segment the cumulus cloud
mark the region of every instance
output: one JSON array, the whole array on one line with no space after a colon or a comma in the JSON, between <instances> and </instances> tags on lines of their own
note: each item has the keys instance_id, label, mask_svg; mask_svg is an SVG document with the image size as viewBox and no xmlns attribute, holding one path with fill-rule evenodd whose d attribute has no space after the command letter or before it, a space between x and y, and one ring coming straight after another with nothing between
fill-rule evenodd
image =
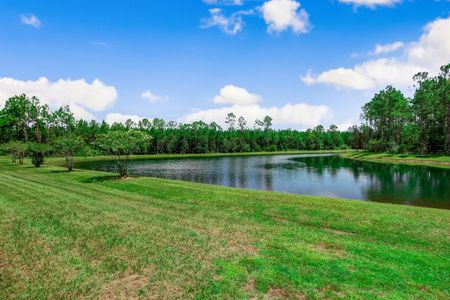
<instances>
[{"instance_id":1,"label":"cumulus cloud","mask_svg":"<svg viewBox=\"0 0 450 300\"><path fill-rule=\"evenodd\" d=\"M331 113L328 107L323 105L316 106L303 103L293 104L287 104L281 107L264 107L256 104L250 105L233 105L229 107L218 108L216 109L200 110L187 115L181 119L182 122L190 123L196 121L201 120L208 123L215 122L225 127L225 119L227 114L232 112L238 116L242 116L247 120L248 124L252 124L257 119L262 119L267 115L272 116L274 126L302 127L303 128L316 126L325 120L329 120L331 117Z\"/></svg>"},{"instance_id":2,"label":"cumulus cloud","mask_svg":"<svg viewBox=\"0 0 450 300\"><path fill-rule=\"evenodd\" d=\"M377 6L393 6L397 4L402 2L402 0L339 0L339 2L347 4L351 4L355 6L363 6L367 7L374 8Z\"/></svg>"},{"instance_id":3,"label":"cumulus cloud","mask_svg":"<svg viewBox=\"0 0 450 300\"><path fill-rule=\"evenodd\" d=\"M259 103L261 101L261 97L259 95L248 92L245 88L238 87L233 85L227 85L220 89L220 93L213 98L213 102L217 104L227 104L246 105L250 105Z\"/></svg>"},{"instance_id":4,"label":"cumulus cloud","mask_svg":"<svg viewBox=\"0 0 450 300\"><path fill-rule=\"evenodd\" d=\"M246 119L250 126L257 119L262 119L267 115L272 116L274 126L279 127L283 126L300 127L311 127L319 124L323 121L331 119L331 113L328 107L323 105L316 106L303 103L287 104L281 107L264 107L259 104L262 100L261 96L249 92L245 89L231 85L227 85L221 89L218 95L212 99L217 104L228 104L228 106L214 109L198 110L184 116L180 121L187 123L201 120L208 123L215 122L225 127L225 119L227 114L231 112L235 113L237 117L242 116Z\"/></svg>"},{"instance_id":5,"label":"cumulus cloud","mask_svg":"<svg viewBox=\"0 0 450 300\"><path fill-rule=\"evenodd\" d=\"M393 57L387 57L365 61L351 68L338 68L325 71L315 77L310 71L301 79L307 84L318 84L318 83L331 85L337 88L347 88L359 90L365 90L385 87L387 85L393 85L399 88L404 89L411 85L413 75L418 72L425 71L434 74L438 72L440 66L450 62L450 18L443 19L438 19L426 25L422 34L418 41L411 43L406 47L401 55Z\"/></svg>"},{"instance_id":6,"label":"cumulus cloud","mask_svg":"<svg viewBox=\"0 0 450 300\"><path fill-rule=\"evenodd\" d=\"M243 20L242 16L247 15L253 14L253 10L244 10L238 11L234 13L229 16L224 16L222 9L218 8L212 8L214 9L209 9L210 17L206 18L202 18L200 21L200 27L206 29L206 28L217 27L221 29L224 32L229 35L235 35L243 30L245 24Z\"/></svg>"},{"instance_id":7,"label":"cumulus cloud","mask_svg":"<svg viewBox=\"0 0 450 300\"><path fill-rule=\"evenodd\" d=\"M347 122L349 123L344 123L336 125L337 126L339 131L347 131L350 127L354 125L353 123Z\"/></svg>"},{"instance_id":8,"label":"cumulus cloud","mask_svg":"<svg viewBox=\"0 0 450 300\"><path fill-rule=\"evenodd\" d=\"M152 103L162 100L166 100L170 98L167 96L161 96L154 93L150 90L146 90L140 94L142 98L147 100Z\"/></svg>"},{"instance_id":9,"label":"cumulus cloud","mask_svg":"<svg viewBox=\"0 0 450 300\"><path fill-rule=\"evenodd\" d=\"M117 98L117 92L114 86L109 86L97 79L94 80L90 83L83 79L76 80L66 79L60 79L53 82L44 77L34 80L24 81L6 77L0 78L0 106L3 106L5 101L12 96L25 93L29 96L35 96L39 98L41 102L49 105L50 107L55 108L66 105L69 105L76 118L95 119L90 111L97 112L102 111L108 108L114 104Z\"/></svg>"},{"instance_id":10,"label":"cumulus cloud","mask_svg":"<svg viewBox=\"0 0 450 300\"><path fill-rule=\"evenodd\" d=\"M268 26L268 32L273 33L282 32L291 28L295 34L299 34L308 32L310 27L308 13L304 9L300 9L301 5L299 2L292 0L268 0L260 8L264 20Z\"/></svg>"},{"instance_id":11,"label":"cumulus cloud","mask_svg":"<svg viewBox=\"0 0 450 300\"><path fill-rule=\"evenodd\" d=\"M388 44L377 44L372 52L372 54L377 55L391 53L396 51L404 47L404 43L399 41L396 41L396 42Z\"/></svg>"},{"instance_id":12,"label":"cumulus cloud","mask_svg":"<svg viewBox=\"0 0 450 300\"><path fill-rule=\"evenodd\" d=\"M137 115L131 114L111 113L109 113L105 118L105 122L111 125L111 124L116 123L125 123L126 121L131 119L133 122L137 123L143 119L145 118Z\"/></svg>"},{"instance_id":13,"label":"cumulus cloud","mask_svg":"<svg viewBox=\"0 0 450 300\"><path fill-rule=\"evenodd\" d=\"M34 15L27 16L23 15L21 15L21 21L23 24L31 26L35 28L40 28L41 24L41 21Z\"/></svg>"}]
</instances>

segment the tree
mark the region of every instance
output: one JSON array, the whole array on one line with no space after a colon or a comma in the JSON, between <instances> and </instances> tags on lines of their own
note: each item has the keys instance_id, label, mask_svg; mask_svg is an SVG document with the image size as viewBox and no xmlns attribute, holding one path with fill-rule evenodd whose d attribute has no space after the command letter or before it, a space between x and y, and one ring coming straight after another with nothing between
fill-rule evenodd
<instances>
[{"instance_id":1,"label":"tree","mask_svg":"<svg viewBox=\"0 0 450 300\"><path fill-rule=\"evenodd\" d=\"M227 116L225 122L229 126L229 130L231 131L235 129L236 119L236 115L234 113L230 112Z\"/></svg>"},{"instance_id":2,"label":"tree","mask_svg":"<svg viewBox=\"0 0 450 300\"><path fill-rule=\"evenodd\" d=\"M26 143L19 141L11 141L3 146L3 149L9 153L11 157L13 164L14 162L15 164L18 159L20 165L22 165L23 161L26 156L28 147Z\"/></svg>"},{"instance_id":3,"label":"tree","mask_svg":"<svg viewBox=\"0 0 450 300\"><path fill-rule=\"evenodd\" d=\"M269 115L265 116L263 120L263 125L265 131L266 129L266 131L270 129L272 125L272 120L273 120Z\"/></svg>"},{"instance_id":4,"label":"tree","mask_svg":"<svg viewBox=\"0 0 450 300\"><path fill-rule=\"evenodd\" d=\"M408 101L400 91L388 85L388 87L376 94L369 103L365 104L363 108L363 118L374 131L373 139L371 143L376 146L373 150L382 151L397 151L402 142L403 125L410 119Z\"/></svg>"},{"instance_id":5,"label":"tree","mask_svg":"<svg viewBox=\"0 0 450 300\"><path fill-rule=\"evenodd\" d=\"M33 142L29 142L28 145L28 153L32 160L32 164L37 168L40 167L43 163L46 155L52 150L50 146L46 144L39 143Z\"/></svg>"},{"instance_id":6,"label":"tree","mask_svg":"<svg viewBox=\"0 0 450 300\"><path fill-rule=\"evenodd\" d=\"M240 131L244 131L246 127L247 123L244 117L240 116L238 120L238 124Z\"/></svg>"},{"instance_id":7,"label":"tree","mask_svg":"<svg viewBox=\"0 0 450 300\"><path fill-rule=\"evenodd\" d=\"M258 119L256 119L255 122L254 127L256 130L264 128L264 122Z\"/></svg>"},{"instance_id":8,"label":"tree","mask_svg":"<svg viewBox=\"0 0 450 300\"><path fill-rule=\"evenodd\" d=\"M111 131L98 137L97 142L98 146L103 149L105 153L113 156L121 178L124 178L128 176L128 167L129 155L145 151L150 138L147 134L136 130L131 130L129 131Z\"/></svg>"},{"instance_id":9,"label":"tree","mask_svg":"<svg viewBox=\"0 0 450 300\"><path fill-rule=\"evenodd\" d=\"M57 138L53 143L55 151L60 154L65 158L65 164L68 171L72 171L74 163L74 156L82 152L85 147L85 143L81 137L73 134L67 134L67 135Z\"/></svg>"}]
</instances>

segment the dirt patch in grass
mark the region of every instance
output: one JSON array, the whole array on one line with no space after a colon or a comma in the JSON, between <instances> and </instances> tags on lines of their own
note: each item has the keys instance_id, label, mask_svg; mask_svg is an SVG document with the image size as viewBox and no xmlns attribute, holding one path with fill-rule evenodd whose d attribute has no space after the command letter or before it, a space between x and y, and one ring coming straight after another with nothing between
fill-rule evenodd
<instances>
[{"instance_id":1,"label":"dirt patch in grass","mask_svg":"<svg viewBox=\"0 0 450 300\"><path fill-rule=\"evenodd\" d=\"M150 284L146 289L147 290L145 294L142 298L149 299L189 299L193 296L186 296L186 292L178 284L164 280L164 281L155 282L154 284Z\"/></svg>"},{"instance_id":2,"label":"dirt patch in grass","mask_svg":"<svg viewBox=\"0 0 450 300\"><path fill-rule=\"evenodd\" d=\"M325 231L326 231L333 234L338 235L352 235L355 233L343 231L334 229L327 228L329 229L325 229Z\"/></svg>"},{"instance_id":3,"label":"dirt patch in grass","mask_svg":"<svg viewBox=\"0 0 450 300\"><path fill-rule=\"evenodd\" d=\"M0 271L1 271L7 268L8 266L8 260L6 254L0 250Z\"/></svg>"},{"instance_id":4,"label":"dirt patch in grass","mask_svg":"<svg viewBox=\"0 0 450 300\"><path fill-rule=\"evenodd\" d=\"M252 291L256 290L255 282L253 277L249 277L245 286L244 285L244 290L248 291Z\"/></svg>"},{"instance_id":5,"label":"dirt patch in grass","mask_svg":"<svg viewBox=\"0 0 450 300\"><path fill-rule=\"evenodd\" d=\"M229 241L228 244L230 250L235 253L241 253L256 256L258 253L258 249L244 240L242 239L237 238Z\"/></svg>"},{"instance_id":6,"label":"dirt patch in grass","mask_svg":"<svg viewBox=\"0 0 450 300\"><path fill-rule=\"evenodd\" d=\"M112 281L104 285L100 293L99 299L109 300L114 299L138 299L138 293L145 285L149 279L147 276L132 274L121 277L121 278Z\"/></svg>"},{"instance_id":7,"label":"dirt patch in grass","mask_svg":"<svg viewBox=\"0 0 450 300\"><path fill-rule=\"evenodd\" d=\"M330 254L339 258L343 258L345 257L347 253L345 251L335 244L323 242L321 242L317 244L309 244L308 247L311 250L319 252L325 254Z\"/></svg>"},{"instance_id":8,"label":"dirt patch in grass","mask_svg":"<svg viewBox=\"0 0 450 300\"><path fill-rule=\"evenodd\" d=\"M293 299L302 300L307 299L305 295L299 292L292 293L284 289L271 287L266 294L266 298L269 299Z\"/></svg>"}]
</instances>

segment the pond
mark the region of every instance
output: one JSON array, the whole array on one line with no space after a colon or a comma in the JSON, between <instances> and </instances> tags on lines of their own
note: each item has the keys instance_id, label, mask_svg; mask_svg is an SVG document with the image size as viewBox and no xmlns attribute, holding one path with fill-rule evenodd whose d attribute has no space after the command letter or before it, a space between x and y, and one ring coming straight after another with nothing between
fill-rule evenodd
<instances>
[{"instance_id":1,"label":"pond","mask_svg":"<svg viewBox=\"0 0 450 300\"><path fill-rule=\"evenodd\" d=\"M234 187L301 194L315 195L411 205L450 209L450 170L446 169L429 167L374 163L347 159L331 154L305 154L301 155L234 156L222 157L140 160L130 161L129 172L132 175L146 176L189 181ZM114 162L110 161L93 161L76 164L78 168L82 168L106 171L115 171Z\"/></svg>"}]
</instances>

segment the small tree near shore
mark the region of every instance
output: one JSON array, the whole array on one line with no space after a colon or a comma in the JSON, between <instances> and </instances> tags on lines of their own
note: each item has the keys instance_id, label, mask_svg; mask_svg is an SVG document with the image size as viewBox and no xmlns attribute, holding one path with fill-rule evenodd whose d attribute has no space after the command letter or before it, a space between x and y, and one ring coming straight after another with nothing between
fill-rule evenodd
<instances>
[{"instance_id":1,"label":"small tree near shore","mask_svg":"<svg viewBox=\"0 0 450 300\"><path fill-rule=\"evenodd\" d=\"M59 138L54 141L53 145L56 152L64 156L65 160L65 164L68 171L72 171L74 163L74 156L82 152L86 146L85 143L81 137L71 134L64 136Z\"/></svg>"},{"instance_id":2,"label":"small tree near shore","mask_svg":"<svg viewBox=\"0 0 450 300\"><path fill-rule=\"evenodd\" d=\"M134 153L143 152L148 146L151 137L141 131L133 130L127 131L112 131L97 138L98 145L105 153L113 156L121 178L126 178L128 175L128 166L129 156Z\"/></svg>"}]
</instances>

